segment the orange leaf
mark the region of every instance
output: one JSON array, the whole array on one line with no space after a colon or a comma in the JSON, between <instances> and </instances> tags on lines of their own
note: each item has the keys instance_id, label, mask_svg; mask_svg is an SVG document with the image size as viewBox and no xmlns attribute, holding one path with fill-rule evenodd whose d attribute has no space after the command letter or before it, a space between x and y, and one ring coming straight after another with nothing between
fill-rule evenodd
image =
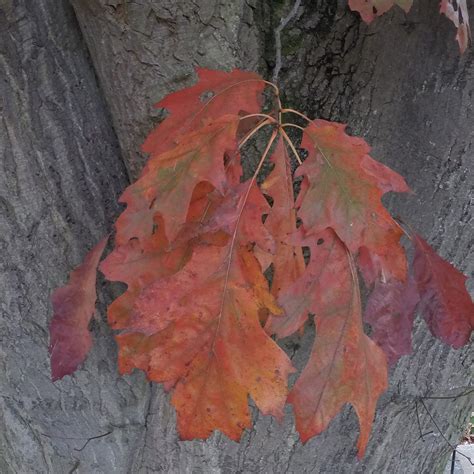
<instances>
[{"instance_id":1,"label":"orange leaf","mask_svg":"<svg viewBox=\"0 0 474 474\"><path fill-rule=\"evenodd\" d=\"M175 275L155 281L144 290L136 300L127 333L117 337L120 349L119 360L121 371L126 372L135 367L145 370L152 381L172 382L172 401L178 413L178 428L182 439L205 438L217 428L235 440L239 439L243 429L252 425L246 397L250 395L263 413L281 417L287 393L287 378L292 369L289 359L260 326L259 315L261 310L278 314L280 310L269 291L260 266L249 246L257 240L263 229L261 217L266 210L266 202L254 184L252 191L246 182L228 194L228 202L218 208L204 227L207 231L220 228L227 236L227 241L196 246L188 263Z\"/></svg>"},{"instance_id":2,"label":"orange leaf","mask_svg":"<svg viewBox=\"0 0 474 474\"><path fill-rule=\"evenodd\" d=\"M274 164L274 168L262 185L262 190L272 197L273 202L272 207L265 222L265 226L274 238L276 245L275 250L269 261L273 264L272 294L276 296L283 290L287 289L303 273L305 266L301 246L296 245L291 241L296 231L296 211L294 201L293 179L289 157L282 138L277 144L271 159ZM285 324L284 318L271 318L267 322L266 328L269 333L280 333L279 324Z\"/></svg>"},{"instance_id":3,"label":"orange leaf","mask_svg":"<svg viewBox=\"0 0 474 474\"><path fill-rule=\"evenodd\" d=\"M159 224L157 232L145 240L141 246L137 239L130 240L127 244L116 247L101 264L100 269L109 281L122 281L128 285L127 291L113 302L108 308L109 324L113 329L122 329L128 327L130 312L134 301L140 292L142 288L159 278L173 274L178 271L191 256L192 246L184 244L170 249L165 238L163 243L163 226Z\"/></svg>"},{"instance_id":4,"label":"orange leaf","mask_svg":"<svg viewBox=\"0 0 474 474\"><path fill-rule=\"evenodd\" d=\"M178 145L166 152L154 155L149 161L141 177L133 184L127 188L119 200L127 204L127 208L121 215L116 224L117 233L116 238L118 244L122 245L132 238L137 238L141 241L152 234L155 214L159 213L164 219L166 235L170 241L175 238L185 221L194 188L200 181L208 181L223 194L227 181L224 165L224 156L227 151L236 152L237 146L236 135L240 117L227 115L183 137Z\"/></svg>"},{"instance_id":5,"label":"orange leaf","mask_svg":"<svg viewBox=\"0 0 474 474\"><path fill-rule=\"evenodd\" d=\"M311 247L311 260L304 274L279 300L289 317L296 317L295 312L306 314L310 312L315 314L316 336L310 359L287 399L293 405L296 421L296 426L303 442L325 430L330 422L346 402L353 405L359 418L360 432L358 443L359 458L363 456L369 437L378 398L387 389L387 370L385 357L381 349L363 332L360 297L356 274L350 254L331 229L307 238L305 243ZM300 301L299 305L293 301Z\"/></svg>"},{"instance_id":6,"label":"orange leaf","mask_svg":"<svg viewBox=\"0 0 474 474\"><path fill-rule=\"evenodd\" d=\"M399 241L403 231L381 204L383 193L409 191L404 179L370 157L368 144L345 134L343 125L317 120L304 129L303 144L309 155L296 174L303 177L299 195L295 204L290 160L283 140L277 143L271 160L275 166L261 186L269 203L258 186L261 168L280 133L295 151L284 131L281 116L299 111L282 108L279 97L275 102L279 107L262 115L260 97L266 82L253 73L198 70L200 83L169 96L159 104L171 113L150 136L144 148L152 155L139 180L126 189L121 199L128 206L116 222L115 248L100 266L107 278L127 284L127 290L108 307L109 326L122 331L117 337L120 373L142 369L151 380L163 383L177 411L179 433L182 439L205 438L218 429L236 441L250 424L249 395L262 413L282 417L285 400L293 405L297 427L303 442L324 430L346 402L353 404L360 422L359 457L365 452L378 398L388 385L385 355L363 332L359 287L353 254L367 284L374 285L365 316L373 327L374 337L392 361L409 350L410 332L418 291L429 327L439 337L457 347L467 342L473 325L473 305L464 287L465 279L416 235L414 269L416 288L406 281L406 257ZM69 284L53 293L54 318L51 327L51 355L53 380L71 372L83 361L92 342L87 326L95 308L95 269L106 240L88 254L85 262L72 273ZM309 314L315 314L316 338L310 360L288 397L288 375L294 371L290 361L268 333L283 337L303 329ZM251 179L243 183L240 150L255 133L270 124L273 131ZM262 270L271 263L274 272L271 290ZM364 4L379 5L378 14L391 2L373 0ZM301 247L310 247L310 261L305 267Z\"/></svg>"},{"instance_id":7,"label":"orange leaf","mask_svg":"<svg viewBox=\"0 0 474 474\"><path fill-rule=\"evenodd\" d=\"M200 128L210 120L214 120L226 114L237 115L241 112L249 113L257 113L261 111L262 101L261 96L265 86L263 79L257 74L236 69L230 72L218 71L201 68L196 68L199 80L196 85L168 95L163 100L156 104L156 108L164 108L168 110L170 115L150 133L143 147L143 151L153 156L173 148L179 140L179 136Z\"/></svg>"},{"instance_id":8,"label":"orange leaf","mask_svg":"<svg viewBox=\"0 0 474 474\"><path fill-rule=\"evenodd\" d=\"M154 218L154 232L149 236L143 238L141 242L137 239L132 239L123 245L117 245L114 249L101 264L100 268L109 281L120 281L126 283L128 287L126 292L112 302L108 309L108 321L113 329L126 329L130 321L130 316L135 299L139 296L141 290L157 279L172 275L182 268L192 255L193 246L205 240L203 233L209 230L202 227L208 220L218 202L219 197L214 195L214 187L209 183L205 181L198 184L193 191L185 225L178 239L170 243L165 235L163 220L159 215Z\"/></svg>"},{"instance_id":9,"label":"orange leaf","mask_svg":"<svg viewBox=\"0 0 474 474\"><path fill-rule=\"evenodd\" d=\"M348 136L344 131L345 126L340 124L316 120L305 129L302 147L308 150L309 156L296 172L296 176L305 176L297 204L300 208L298 214L307 230L311 229L313 233L332 227L340 238L353 254L361 250L367 252L367 257L359 262L366 275L380 274L404 281L406 277L407 263L404 251L399 242L402 232L400 228L382 204L381 199L384 193L389 191L408 192L409 189L403 178L393 171L372 159L368 154L370 148L363 139Z\"/></svg>"},{"instance_id":10,"label":"orange leaf","mask_svg":"<svg viewBox=\"0 0 474 474\"><path fill-rule=\"evenodd\" d=\"M291 240L296 231L296 211L294 201L293 179L290 160L284 142L280 139L271 158L274 168L262 185L262 190L272 198L273 202L271 209L265 222L265 226L277 242L273 258L273 266L272 293L276 295L295 281L304 270L305 266L301 247L293 244Z\"/></svg>"}]
</instances>

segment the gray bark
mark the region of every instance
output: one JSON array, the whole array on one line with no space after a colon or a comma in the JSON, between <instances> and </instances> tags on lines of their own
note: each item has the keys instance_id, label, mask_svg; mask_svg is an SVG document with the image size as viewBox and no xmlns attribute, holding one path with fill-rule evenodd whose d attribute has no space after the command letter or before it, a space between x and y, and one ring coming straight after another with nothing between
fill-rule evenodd
<instances>
[{"instance_id":1,"label":"gray bark","mask_svg":"<svg viewBox=\"0 0 474 474\"><path fill-rule=\"evenodd\" d=\"M89 248L108 231L112 217L118 213L117 198L127 181L125 169L120 160L118 144L72 10L67 2L40 1L0 2L0 244L1 248L0 269L0 473L67 473L76 466L81 472L109 472L114 458L127 443L126 438L142 430L145 389L142 376L124 380L116 375L112 337L103 322L95 325L94 336L97 343L83 371L59 384L51 384L48 357L48 323L51 316L49 297L52 289L63 283L69 270L80 262ZM132 423L135 419L138 424L126 431L117 428L109 437L118 450L74 451L85 443L87 438L110 430L111 424Z\"/></svg>"},{"instance_id":2,"label":"gray bark","mask_svg":"<svg viewBox=\"0 0 474 474\"><path fill-rule=\"evenodd\" d=\"M414 338L414 355L403 358L392 372L390 390L381 398L367 455L361 462L355 458L356 418L350 407L337 417L326 432L302 446L298 439L289 410L282 425L255 412L255 424L238 445L217 433L207 441L179 442L175 428L175 415L160 387L148 384L141 374L117 377L114 343L103 319L94 325L96 344L83 369L54 385L49 382L47 327L50 315L49 294L104 232L117 210L116 197L126 183L121 158L134 177L144 162L138 147L160 115L151 106L167 93L192 83L194 65L216 68L240 67L257 70L269 78L274 56L273 29L291 6L286 2L230 0L129 1L113 0L76 0L72 1L99 80L99 89L70 6L65 1L7 2L0 1L0 59L2 63L0 144L3 152L1 183L2 272L0 278L2 293L1 393L0 472L28 472L154 472L431 473L442 468L449 450L421 405L418 411L423 432L434 431L420 440L414 401L419 395L456 393L472 383L472 347L455 351L432 338L424 323L418 322ZM283 35L283 68L279 76L286 103L313 116L347 122L354 133L364 136L374 146L373 155L406 176L416 195L390 198L387 203L426 236L444 257L472 276L474 265L472 250L472 181L473 132L474 50L459 59L452 27L430 0L419 0L407 18L397 8L367 28L342 0L305 1ZM472 407L472 397L425 401L445 436L455 444ZM285 342L297 366L305 365L312 334ZM87 439L109 433L86 444Z\"/></svg>"}]
</instances>

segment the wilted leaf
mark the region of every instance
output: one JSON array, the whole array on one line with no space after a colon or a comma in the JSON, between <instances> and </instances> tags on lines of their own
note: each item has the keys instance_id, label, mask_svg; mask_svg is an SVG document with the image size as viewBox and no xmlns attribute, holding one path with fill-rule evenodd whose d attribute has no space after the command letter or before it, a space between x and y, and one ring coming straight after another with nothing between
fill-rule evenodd
<instances>
[{"instance_id":1,"label":"wilted leaf","mask_svg":"<svg viewBox=\"0 0 474 474\"><path fill-rule=\"evenodd\" d=\"M126 283L128 287L126 292L115 300L108 308L108 320L111 327L115 329L125 329L129 323L130 312L134 302L142 289L157 279L173 274L179 270L191 256L193 244L189 243L170 247L163 231L163 225L158 225L157 232L144 240L141 245L137 239L132 239L126 244L115 248L101 264L100 268L109 281L120 281Z\"/></svg>"},{"instance_id":2,"label":"wilted leaf","mask_svg":"<svg viewBox=\"0 0 474 474\"><path fill-rule=\"evenodd\" d=\"M419 300L419 296L415 282L411 278L404 282L392 279L387 282L378 281L372 291L368 300L364 315L364 321L371 325L373 330L371 337L384 351L390 365L395 364L402 355L406 355L412 352L412 333L416 307Z\"/></svg>"},{"instance_id":3,"label":"wilted leaf","mask_svg":"<svg viewBox=\"0 0 474 474\"><path fill-rule=\"evenodd\" d=\"M416 235L412 237L415 247L415 256L413 264L414 276L420 296L420 310L433 334L437 337L455 348L459 348L469 342L470 336L474 326L474 304L465 286L466 277L448 262L443 260L420 236Z\"/></svg>"},{"instance_id":4,"label":"wilted leaf","mask_svg":"<svg viewBox=\"0 0 474 474\"><path fill-rule=\"evenodd\" d=\"M50 344L49 349L51 360L51 372L53 381L57 380L74 372L85 359L92 345L92 338L88 327L95 310L96 294L96 276L98 263L109 238L105 237L89 252L81 265L71 272L68 284L55 290L52 295L53 317L50 326Z\"/></svg>"},{"instance_id":5,"label":"wilted leaf","mask_svg":"<svg viewBox=\"0 0 474 474\"><path fill-rule=\"evenodd\" d=\"M373 326L373 338L384 348L390 361L409 351L411 325L418 292L431 331L457 348L468 341L473 323L473 305L465 289L465 277L438 256L420 237L414 237L416 252L414 263L416 287L406 277L406 257L399 241L403 231L380 202L384 192L409 190L403 178L371 158L366 142L345 134L343 125L322 121L311 122L304 132L303 146L309 155L296 174L303 177L298 198L294 204L291 164L281 136L272 155L273 169L261 185L264 195L258 185L263 164L283 129L281 117L294 110L279 107L262 115L260 98L265 82L253 74L236 71L229 73L201 70L199 84L165 98L160 104L172 114L152 134L144 148L152 155L139 180L127 188L121 200L128 205L116 223L115 248L100 267L109 280L125 282L127 290L108 307L109 325L118 330L119 368L123 374L139 368L153 381L163 382L177 411L181 439L205 438L218 429L236 441L251 423L248 399L250 395L262 413L282 417L292 363L267 332L283 337L302 329L309 315L315 316L316 336L311 358L287 399L294 407L297 427L303 442L324 430L346 402L353 405L360 421L359 457L366 448L377 401L387 384L386 359L381 349L363 333L359 287L353 256L368 286L375 285L367 306L366 320ZM54 317L51 326L51 352L53 380L73 371L84 360L92 341L87 327L94 310L96 268L106 240L89 253L83 265L72 273L69 284L53 294ZM257 130L268 125L274 130L251 180L243 183L240 149ZM273 271L271 291L263 272L271 262ZM309 263L305 268L301 247L310 247ZM389 4L374 1L379 7L378 13ZM256 114L243 120L242 111Z\"/></svg>"},{"instance_id":6,"label":"wilted leaf","mask_svg":"<svg viewBox=\"0 0 474 474\"><path fill-rule=\"evenodd\" d=\"M296 231L296 212L294 200L293 178L290 160L283 139L279 140L271 158L274 168L262 185L262 190L272 198L273 203L265 222L265 226L274 238L276 245L272 260L273 266L272 293L277 296L280 291L285 289L289 286L301 275L305 267L301 247L293 244L291 240Z\"/></svg>"},{"instance_id":7,"label":"wilted leaf","mask_svg":"<svg viewBox=\"0 0 474 474\"><path fill-rule=\"evenodd\" d=\"M172 275L182 268L192 255L192 250L195 245L205 241L205 234L209 229L204 227L221 199L211 184L205 181L198 184L194 189L186 218L186 222L181 233L175 241L169 242L165 234L163 220L159 215L154 218L154 232L149 236L143 238L141 242L137 239L132 239L123 245L116 245L114 249L101 264L100 269L109 281L120 281L127 284L127 290L108 307L108 321L112 328L117 329L127 328L134 301L143 289L158 279Z\"/></svg>"}]
</instances>

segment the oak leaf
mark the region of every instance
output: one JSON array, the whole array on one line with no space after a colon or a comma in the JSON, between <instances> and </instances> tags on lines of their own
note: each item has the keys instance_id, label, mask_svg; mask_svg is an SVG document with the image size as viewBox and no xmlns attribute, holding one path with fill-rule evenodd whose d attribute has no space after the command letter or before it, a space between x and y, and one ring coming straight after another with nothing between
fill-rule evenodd
<instances>
[{"instance_id":1,"label":"oak leaf","mask_svg":"<svg viewBox=\"0 0 474 474\"><path fill-rule=\"evenodd\" d=\"M170 115L150 133L143 146L143 151L154 156L174 147L181 136L199 128L210 121L225 115L237 115L241 112L248 114L261 112L262 103L262 93L265 87L265 81L256 73L235 69L229 72L210 70L203 68L195 68L199 80L195 85L168 95L161 101L157 103L154 107L166 109Z\"/></svg>"},{"instance_id":2,"label":"oak leaf","mask_svg":"<svg viewBox=\"0 0 474 474\"><path fill-rule=\"evenodd\" d=\"M293 174L291 168L291 163L283 139L279 139L270 161L275 165L273 169L262 185L262 191L270 196L272 200L272 206L265 221L265 225L275 240L276 246L272 260L273 265L272 292L276 296L281 291L287 288L301 275L305 267L301 246L292 244L291 239L296 232L296 211L294 199Z\"/></svg>"},{"instance_id":3,"label":"oak leaf","mask_svg":"<svg viewBox=\"0 0 474 474\"><path fill-rule=\"evenodd\" d=\"M88 327L95 310L96 294L96 275L98 263L109 238L105 237L87 254L82 264L71 272L68 284L55 290L52 295L53 316L50 326L50 343L49 350L51 361L51 372L53 381L60 379L67 375L72 374L85 359L92 345L92 338Z\"/></svg>"},{"instance_id":4,"label":"oak leaf","mask_svg":"<svg viewBox=\"0 0 474 474\"><path fill-rule=\"evenodd\" d=\"M408 192L409 188L402 177L382 164L375 161L368 155L370 148L363 139L348 136L344 131L345 125L320 120L316 120L306 128L301 146L308 150L308 159L296 170L296 176L304 176L302 188L297 200L298 214L306 228L314 233L331 227L353 254L362 251L367 252L366 258L358 263L367 274L389 274L402 282L406 277L407 264L404 250L399 242L403 232L382 204L381 199L384 193L391 191Z\"/></svg>"},{"instance_id":5,"label":"oak leaf","mask_svg":"<svg viewBox=\"0 0 474 474\"><path fill-rule=\"evenodd\" d=\"M277 315L281 312L269 290L259 264L251 250L263 230L261 218L268 205L256 186L243 183L238 188L239 200L229 191L230 206L221 206L205 226L206 231L220 229L224 231L215 242L195 247L191 258L184 268L171 277L158 280L146 288L135 301L128 332L117 337L120 350L119 361L121 372L127 372L134 368L144 369L152 381L168 382L172 392L172 402L177 411L179 432L182 439L206 438L217 428L235 440L239 439L243 429L252 425L246 396L250 395L263 413L281 417L287 394L287 377L293 370L288 357L265 332L260 324L259 313L263 310Z\"/></svg>"},{"instance_id":6,"label":"oak leaf","mask_svg":"<svg viewBox=\"0 0 474 474\"><path fill-rule=\"evenodd\" d=\"M207 181L222 193L226 189L227 182L224 164L224 156L226 152L236 152L237 146L236 135L240 120L238 116L226 115L184 136L174 148L151 157L141 177L126 189L120 200L128 205L116 223L116 240L120 246L132 238L144 239L152 234L155 214L160 214L164 221L166 236L173 241L185 221L194 188L200 181Z\"/></svg>"},{"instance_id":7,"label":"oak leaf","mask_svg":"<svg viewBox=\"0 0 474 474\"><path fill-rule=\"evenodd\" d=\"M424 239L417 235L413 235L413 240L415 248L415 255L413 265L414 276L420 296L420 310L433 334L437 337L455 348L459 348L468 343L474 326L474 304L465 286L467 278L448 262L441 258Z\"/></svg>"},{"instance_id":8,"label":"oak leaf","mask_svg":"<svg viewBox=\"0 0 474 474\"><path fill-rule=\"evenodd\" d=\"M371 338L383 349L389 364L394 365L401 356L412 353L412 333L416 307L419 301L419 296L414 278L410 278L403 282L392 279L385 282L378 280L368 299L364 314L364 321L371 325L372 329Z\"/></svg>"},{"instance_id":9,"label":"oak leaf","mask_svg":"<svg viewBox=\"0 0 474 474\"><path fill-rule=\"evenodd\" d=\"M127 285L127 289L124 293L111 303L108 309L108 322L113 329L123 329L127 328L134 301L139 295L141 291L156 280L174 274L184 266L191 256L193 247L198 243L203 241L203 224L208 221L204 217L212 215L213 209L219 204L214 188L208 181L203 181L196 186L193 192L185 223L181 233L175 241L170 242L165 234L163 219L159 215L155 216L153 233L147 237L143 237L141 242L135 238L131 239L123 245L116 244L113 250L100 265L100 269L109 281L121 281Z\"/></svg>"},{"instance_id":10,"label":"oak leaf","mask_svg":"<svg viewBox=\"0 0 474 474\"><path fill-rule=\"evenodd\" d=\"M297 429L303 442L325 430L331 421L347 402L353 405L359 419L360 431L358 442L358 456L362 457L367 446L378 398L387 389L387 370L385 357L382 351L363 331L360 293L354 264L348 250L332 230L328 229L315 235L308 236L304 243L310 247L311 253L310 261L303 276L278 299L288 317L299 321L309 313L314 313L316 335L312 352L309 361L289 394L288 402L293 405Z\"/></svg>"},{"instance_id":11,"label":"oak leaf","mask_svg":"<svg viewBox=\"0 0 474 474\"><path fill-rule=\"evenodd\" d=\"M395 5L397 5L402 8L406 12L408 12L412 6L413 0L349 0L349 7L354 11L358 11L365 22L368 23L372 22L375 17L385 13Z\"/></svg>"},{"instance_id":12,"label":"oak leaf","mask_svg":"<svg viewBox=\"0 0 474 474\"><path fill-rule=\"evenodd\" d=\"M136 239L131 239L127 244L116 247L101 264L100 269L109 281L120 281L127 284L127 290L108 307L108 319L110 326L114 329L123 329L128 327L130 314L134 302L143 288L159 278L171 275L178 271L190 257L192 252L192 243L187 243L170 247L168 241L164 235L164 225L158 223L156 232L141 243Z\"/></svg>"}]
</instances>

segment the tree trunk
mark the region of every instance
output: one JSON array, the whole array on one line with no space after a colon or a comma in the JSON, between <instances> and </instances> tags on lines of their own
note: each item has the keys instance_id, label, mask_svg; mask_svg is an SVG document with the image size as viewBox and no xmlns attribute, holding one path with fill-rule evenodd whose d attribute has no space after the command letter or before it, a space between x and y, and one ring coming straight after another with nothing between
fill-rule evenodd
<instances>
[{"instance_id":1,"label":"tree trunk","mask_svg":"<svg viewBox=\"0 0 474 474\"><path fill-rule=\"evenodd\" d=\"M151 106L169 92L193 83L193 66L254 69L270 79L275 56L274 28L291 7L290 1L226 0L72 0L99 82L99 88L71 8L65 0L0 0L0 58L2 66L0 143L3 153L0 196L2 306L1 386L0 472L109 473L187 472L338 473L432 473L443 468L450 450L443 436L456 445L472 404L472 398L424 400L428 413L416 397L457 394L472 383L472 348L456 351L432 338L424 323L418 321L413 342L415 354L403 358L391 373L391 386L380 402L367 454L361 462L356 459L357 419L348 406L323 433L303 446L298 439L289 409L282 424L256 413L254 426L237 445L216 432L208 441L179 442L176 436L174 412L160 386L148 384L140 372L123 378L117 375L113 338L103 317L93 326L96 343L82 370L53 385L49 380L47 327L51 312L49 297L52 288L65 281L67 272L110 227L111 218L117 214L116 198L126 183L123 164L134 178L144 162L139 150L144 137L162 115ZM367 28L342 0L305 0L282 36L283 69L278 80L288 106L304 110L309 115L348 123L352 133L364 136L374 147L373 156L403 174L416 194L388 199L389 206L425 235L442 255L470 275L474 269L471 208L473 173L468 164L473 154L474 51L470 50L460 59L451 24L437 12L437 2L418 0L407 17L397 7ZM304 366L313 337L284 341L298 367Z\"/></svg>"}]
</instances>

